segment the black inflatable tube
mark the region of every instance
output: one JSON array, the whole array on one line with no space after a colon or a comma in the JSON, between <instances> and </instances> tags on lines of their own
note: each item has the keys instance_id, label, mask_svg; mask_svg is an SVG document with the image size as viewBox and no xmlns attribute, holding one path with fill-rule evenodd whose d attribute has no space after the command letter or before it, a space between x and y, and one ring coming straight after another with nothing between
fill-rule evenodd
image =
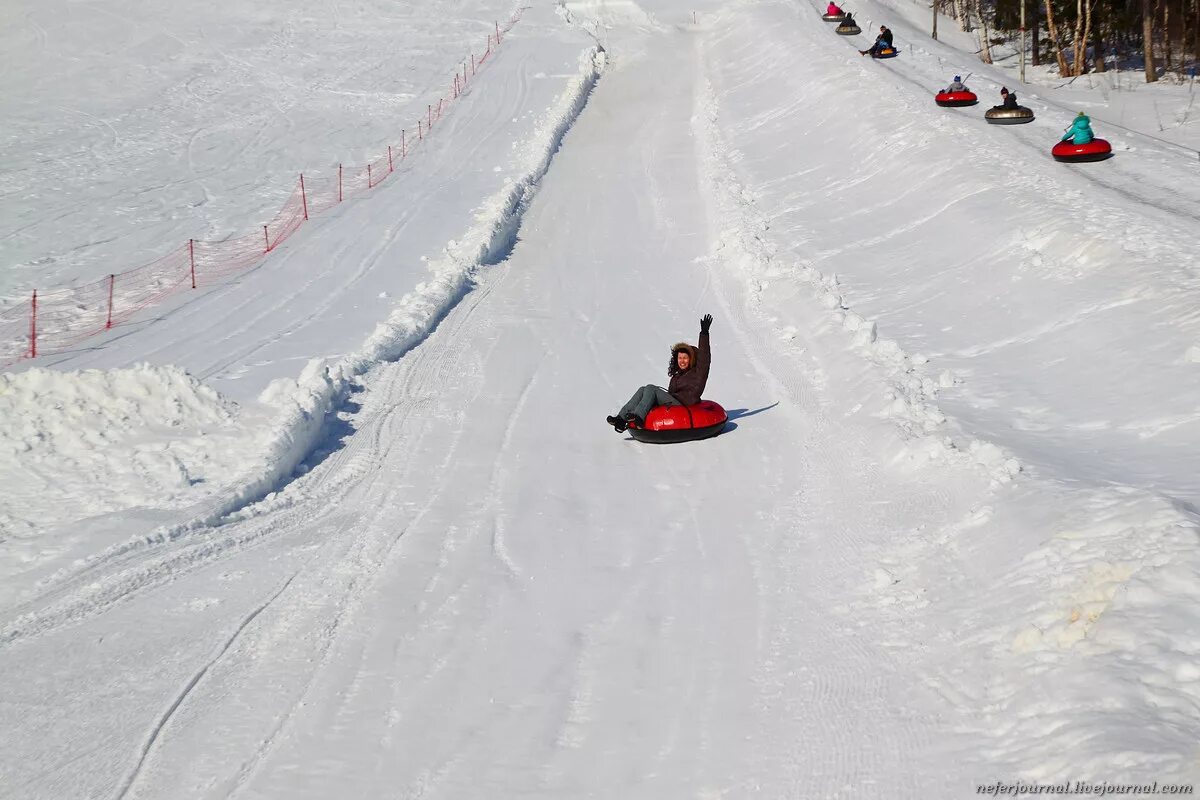
<instances>
[{"instance_id":1,"label":"black inflatable tube","mask_svg":"<svg viewBox=\"0 0 1200 800\"><path fill-rule=\"evenodd\" d=\"M719 423L705 427L674 429L659 431L653 431L637 428L629 428L628 432L636 440L643 443L660 444L671 444L706 439L717 435L723 431L727 424L728 420L724 420Z\"/></svg>"},{"instance_id":2,"label":"black inflatable tube","mask_svg":"<svg viewBox=\"0 0 1200 800\"><path fill-rule=\"evenodd\" d=\"M1084 163L1102 161L1111 158L1113 155L1112 150L1107 152L1087 154L1082 155L1062 156L1055 155L1054 159L1059 162L1066 163Z\"/></svg>"}]
</instances>

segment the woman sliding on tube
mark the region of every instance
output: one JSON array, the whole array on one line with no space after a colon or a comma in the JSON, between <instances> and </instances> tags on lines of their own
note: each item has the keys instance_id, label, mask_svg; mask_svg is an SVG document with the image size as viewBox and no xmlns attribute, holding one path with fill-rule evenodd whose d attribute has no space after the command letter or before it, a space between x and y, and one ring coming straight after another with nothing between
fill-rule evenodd
<instances>
[{"instance_id":1,"label":"woman sliding on tube","mask_svg":"<svg viewBox=\"0 0 1200 800\"><path fill-rule=\"evenodd\" d=\"M605 419L619 433L625 432L631 425L644 428L646 415L656 406L694 405L700 402L709 374L711 355L709 340L709 329L714 319L709 313L702 318L698 347L682 342L674 345L671 350L671 358L667 371L670 381L667 389L654 385L647 385L637 390L616 416L609 416Z\"/></svg>"}]
</instances>

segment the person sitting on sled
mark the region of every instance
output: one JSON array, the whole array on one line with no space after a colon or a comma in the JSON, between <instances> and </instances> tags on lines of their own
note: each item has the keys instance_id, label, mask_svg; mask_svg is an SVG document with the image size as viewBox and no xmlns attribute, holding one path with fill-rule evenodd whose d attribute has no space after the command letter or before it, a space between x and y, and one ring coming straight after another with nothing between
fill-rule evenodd
<instances>
[{"instance_id":1,"label":"person sitting on sled","mask_svg":"<svg viewBox=\"0 0 1200 800\"><path fill-rule=\"evenodd\" d=\"M832 1L828 3L826 14L830 16L835 16L843 14L843 11L839 8L837 4Z\"/></svg>"},{"instance_id":2,"label":"person sitting on sled","mask_svg":"<svg viewBox=\"0 0 1200 800\"><path fill-rule=\"evenodd\" d=\"M870 49L859 51L861 55L865 55L869 54L876 56L884 49L891 49L893 46L893 33L885 26L881 25L880 29L880 33Z\"/></svg>"},{"instance_id":3,"label":"person sitting on sled","mask_svg":"<svg viewBox=\"0 0 1200 800\"><path fill-rule=\"evenodd\" d=\"M1071 125L1064 134L1061 141L1072 141L1077 145L1090 143L1095 137L1090 125L1090 120L1084 112L1080 111L1074 119Z\"/></svg>"},{"instance_id":4,"label":"person sitting on sled","mask_svg":"<svg viewBox=\"0 0 1200 800\"><path fill-rule=\"evenodd\" d=\"M960 76L956 75L953 80L944 91L946 93L957 93L970 91L962 81Z\"/></svg>"},{"instance_id":5,"label":"person sitting on sled","mask_svg":"<svg viewBox=\"0 0 1200 800\"><path fill-rule=\"evenodd\" d=\"M1015 92L1010 92L1006 87L1002 87L1000 92L1002 99L1002 104L993 108L1002 109L1014 110L1018 108L1017 97Z\"/></svg>"},{"instance_id":6,"label":"person sitting on sled","mask_svg":"<svg viewBox=\"0 0 1200 800\"><path fill-rule=\"evenodd\" d=\"M709 332L713 319L709 313L702 318L698 347L681 341L673 346L667 374L671 378L667 389L654 385L646 385L637 390L616 416L609 416L605 419L618 433L623 432L631 425L641 428L645 426L645 418L652 408L658 406L693 405L699 403L708 378L711 360Z\"/></svg>"},{"instance_id":7,"label":"person sitting on sled","mask_svg":"<svg viewBox=\"0 0 1200 800\"><path fill-rule=\"evenodd\" d=\"M857 27L857 24L853 18L851 12L845 10L844 15L845 15L839 27Z\"/></svg>"}]
</instances>

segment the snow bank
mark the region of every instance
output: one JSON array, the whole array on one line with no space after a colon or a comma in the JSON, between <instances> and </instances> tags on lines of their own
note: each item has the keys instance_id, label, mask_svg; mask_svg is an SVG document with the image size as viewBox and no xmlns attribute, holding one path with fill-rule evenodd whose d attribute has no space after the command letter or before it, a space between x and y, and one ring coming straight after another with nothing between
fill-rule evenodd
<instances>
[{"instance_id":1,"label":"snow bank","mask_svg":"<svg viewBox=\"0 0 1200 800\"><path fill-rule=\"evenodd\" d=\"M5 576L70 547L76 538L68 531L54 531L65 523L133 508L174 508L222 488L252 446L236 408L179 368L139 365L124 370L68 372L34 369L18 374L0 373L0 524L0 576Z\"/></svg>"},{"instance_id":2,"label":"snow bank","mask_svg":"<svg viewBox=\"0 0 1200 800\"><path fill-rule=\"evenodd\" d=\"M599 42L606 42L608 32L615 29L624 32L632 30L651 31L660 31L665 28L654 16L639 4L630 0L614 3L603 0L558 0L555 10L565 23L581 28L590 34Z\"/></svg>"},{"instance_id":3,"label":"snow bank","mask_svg":"<svg viewBox=\"0 0 1200 800\"><path fill-rule=\"evenodd\" d=\"M279 489L327 434L328 426L360 377L375 365L400 358L427 337L445 315L471 288L474 274L482 267L502 261L514 243L520 221L566 132L579 115L606 62L602 48L587 49L580 57L580 72L527 147L525 174L482 205L472 226L461 239L449 242L442 257L429 265L431 277L399 300L389 317L374 330L358 350L331 363L321 359L311 360L297 379L277 379L263 393L259 400L280 410L269 435L267 447L251 480L245 482L238 492L192 526L207 525Z\"/></svg>"},{"instance_id":4,"label":"snow bank","mask_svg":"<svg viewBox=\"0 0 1200 800\"><path fill-rule=\"evenodd\" d=\"M521 220L566 133L582 111L604 67L606 57L602 48L596 47L584 52L580 59L580 74L560 99L559 108L542 122L528 148L525 174L486 202L477 213L475 222L462 239L448 243L442 258L429 266L433 277L402 298L387 320L372 333L359 352L348 357L339 367L343 374L359 375L378 362L396 360L423 339L470 288L473 275L481 267L497 264L505 259L514 245Z\"/></svg>"},{"instance_id":5,"label":"snow bank","mask_svg":"<svg viewBox=\"0 0 1200 800\"><path fill-rule=\"evenodd\" d=\"M20 374L0 373L0 476L6 490L0 498L0 529L8 533L47 524L46 511L64 518L113 511L150 501L169 500L176 492L209 480L215 460L220 457L209 436L236 428L236 410L215 393L176 367L155 367L145 364L126 369L65 373L37 368ZM56 498L53 506L43 502L48 496Z\"/></svg>"}]
</instances>

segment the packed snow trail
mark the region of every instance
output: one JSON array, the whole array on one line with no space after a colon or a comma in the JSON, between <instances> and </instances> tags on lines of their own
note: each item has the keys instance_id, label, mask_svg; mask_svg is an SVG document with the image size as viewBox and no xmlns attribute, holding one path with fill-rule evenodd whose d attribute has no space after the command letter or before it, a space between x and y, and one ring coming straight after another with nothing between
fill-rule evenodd
<instances>
[{"instance_id":1,"label":"packed snow trail","mask_svg":"<svg viewBox=\"0 0 1200 800\"><path fill-rule=\"evenodd\" d=\"M539 188L510 259L480 273L477 285L415 351L366 375L340 446L281 492L228 524L156 546L141 558L159 577L135 586L106 609L35 630L7 646L0 677L8 692L0 749L7 756L2 790L11 796L210 797L877 797L958 796L970 777L962 760L946 767L946 755L961 746L944 702L884 643L893 633L847 611L867 576L857 553L909 530L940 527L967 516L988 487L986 475L931 467L911 474L886 467L874 435L830 405L810 362L794 359L764 330L714 249L717 230L701 175L698 40L694 33L663 27L610 40L614 59ZM616 435L601 422L639 385L660 379L669 344L695 335L700 314L713 312L714 371L706 394L732 410L731 430L706 444L649 448Z\"/></svg>"}]
</instances>

